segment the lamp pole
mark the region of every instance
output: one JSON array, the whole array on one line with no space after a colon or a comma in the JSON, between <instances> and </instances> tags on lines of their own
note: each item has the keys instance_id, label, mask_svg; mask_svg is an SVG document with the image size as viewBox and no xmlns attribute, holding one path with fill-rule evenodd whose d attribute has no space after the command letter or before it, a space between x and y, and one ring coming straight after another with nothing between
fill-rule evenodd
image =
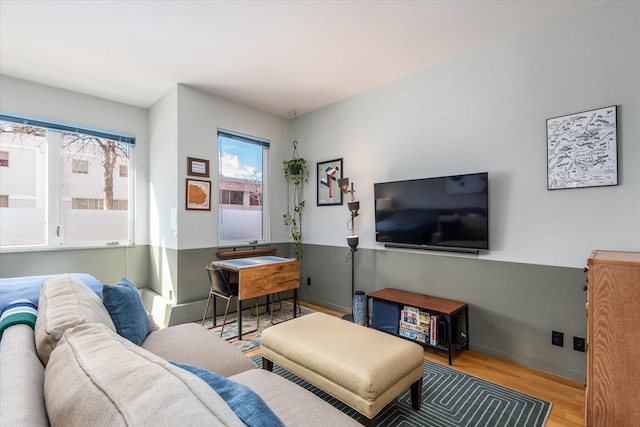
<instances>
[{"instance_id":1,"label":"lamp pole","mask_svg":"<svg viewBox=\"0 0 640 427\"><path fill-rule=\"evenodd\" d=\"M352 306L351 314L347 314L343 316L343 319L353 321L354 317L353 308L353 300L355 293L355 254L359 241L359 237L355 233L355 217L358 216L359 206L359 201L355 201L354 193L356 193L352 182L349 190L349 178L338 179L338 185L344 194L350 193L351 197L351 202L348 203L348 208L351 214L351 235L346 237L351 253L351 308Z\"/></svg>"}]
</instances>

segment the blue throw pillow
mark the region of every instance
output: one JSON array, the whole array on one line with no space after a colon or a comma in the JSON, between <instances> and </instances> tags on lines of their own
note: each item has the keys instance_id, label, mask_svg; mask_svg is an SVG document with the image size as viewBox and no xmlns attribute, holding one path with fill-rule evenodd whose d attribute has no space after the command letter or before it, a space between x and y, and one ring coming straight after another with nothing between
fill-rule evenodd
<instances>
[{"instance_id":1,"label":"blue throw pillow","mask_svg":"<svg viewBox=\"0 0 640 427\"><path fill-rule=\"evenodd\" d=\"M206 382L211 388L217 392L240 419L249 427L285 427L284 423L279 419L262 399L262 398L247 386L236 382L217 374L196 366L171 361L172 364L196 375Z\"/></svg>"},{"instance_id":2,"label":"blue throw pillow","mask_svg":"<svg viewBox=\"0 0 640 427\"><path fill-rule=\"evenodd\" d=\"M108 311L115 326L118 334L137 345L141 345L144 340L151 331L149 318L142 303L141 298L135 285L124 277L117 285L104 285L102 290L103 296L103 302Z\"/></svg>"}]
</instances>

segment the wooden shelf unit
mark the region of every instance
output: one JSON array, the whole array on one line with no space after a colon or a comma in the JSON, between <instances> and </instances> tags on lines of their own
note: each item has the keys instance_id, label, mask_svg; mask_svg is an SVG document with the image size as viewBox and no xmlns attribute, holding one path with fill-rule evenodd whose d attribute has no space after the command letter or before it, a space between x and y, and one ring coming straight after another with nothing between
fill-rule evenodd
<instances>
[{"instance_id":1,"label":"wooden shelf unit","mask_svg":"<svg viewBox=\"0 0 640 427\"><path fill-rule=\"evenodd\" d=\"M638 385L640 374L640 285L640 253L594 250L588 260L588 302L587 306L588 322L587 355L586 426L640 426L640 396Z\"/></svg>"},{"instance_id":2,"label":"wooden shelf unit","mask_svg":"<svg viewBox=\"0 0 640 427\"><path fill-rule=\"evenodd\" d=\"M431 314L439 315L445 322L446 345L434 345L413 340L413 341L426 347L440 349L448 352L450 366L452 363L452 350L464 348L469 350L468 323L468 304L463 302L420 294L391 288L384 289L372 292L367 295L368 300L378 300L397 305L400 311L406 306L414 307ZM452 335L452 319L456 318L458 321L458 327L460 328L460 317L464 318L463 338L454 342ZM398 313L396 321L400 323L400 317ZM375 319L372 319L372 327L375 327ZM411 340L411 339L402 336L397 333L395 335ZM391 333L388 330L380 329L386 332Z\"/></svg>"}]
</instances>

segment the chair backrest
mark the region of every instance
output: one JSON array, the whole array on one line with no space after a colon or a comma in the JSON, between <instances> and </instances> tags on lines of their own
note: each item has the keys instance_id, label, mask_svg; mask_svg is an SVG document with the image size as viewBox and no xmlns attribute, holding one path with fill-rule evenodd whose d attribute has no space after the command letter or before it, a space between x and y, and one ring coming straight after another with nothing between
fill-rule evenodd
<instances>
[{"instance_id":1,"label":"chair backrest","mask_svg":"<svg viewBox=\"0 0 640 427\"><path fill-rule=\"evenodd\" d=\"M209 265L206 266L206 267L210 281L211 291L218 294L222 296L229 297L235 295L233 291L226 278L220 269Z\"/></svg>"}]
</instances>

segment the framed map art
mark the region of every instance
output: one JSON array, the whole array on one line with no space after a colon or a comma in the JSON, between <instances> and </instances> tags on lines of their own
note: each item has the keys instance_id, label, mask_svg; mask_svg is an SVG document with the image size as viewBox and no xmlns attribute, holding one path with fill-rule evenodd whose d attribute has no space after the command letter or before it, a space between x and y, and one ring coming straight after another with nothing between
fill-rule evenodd
<instances>
[{"instance_id":1,"label":"framed map art","mask_svg":"<svg viewBox=\"0 0 640 427\"><path fill-rule=\"evenodd\" d=\"M617 130L617 107L613 106L547 119L547 143L548 165L547 171L548 181L548 190L618 185Z\"/></svg>"},{"instance_id":2,"label":"framed map art","mask_svg":"<svg viewBox=\"0 0 640 427\"><path fill-rule=\"evenodd\" d=\"M186 210L211 210L211 205L210 195L211 191L211 182L209 181L187 178L186 183Z\"/></svg>"}]
</instances>

